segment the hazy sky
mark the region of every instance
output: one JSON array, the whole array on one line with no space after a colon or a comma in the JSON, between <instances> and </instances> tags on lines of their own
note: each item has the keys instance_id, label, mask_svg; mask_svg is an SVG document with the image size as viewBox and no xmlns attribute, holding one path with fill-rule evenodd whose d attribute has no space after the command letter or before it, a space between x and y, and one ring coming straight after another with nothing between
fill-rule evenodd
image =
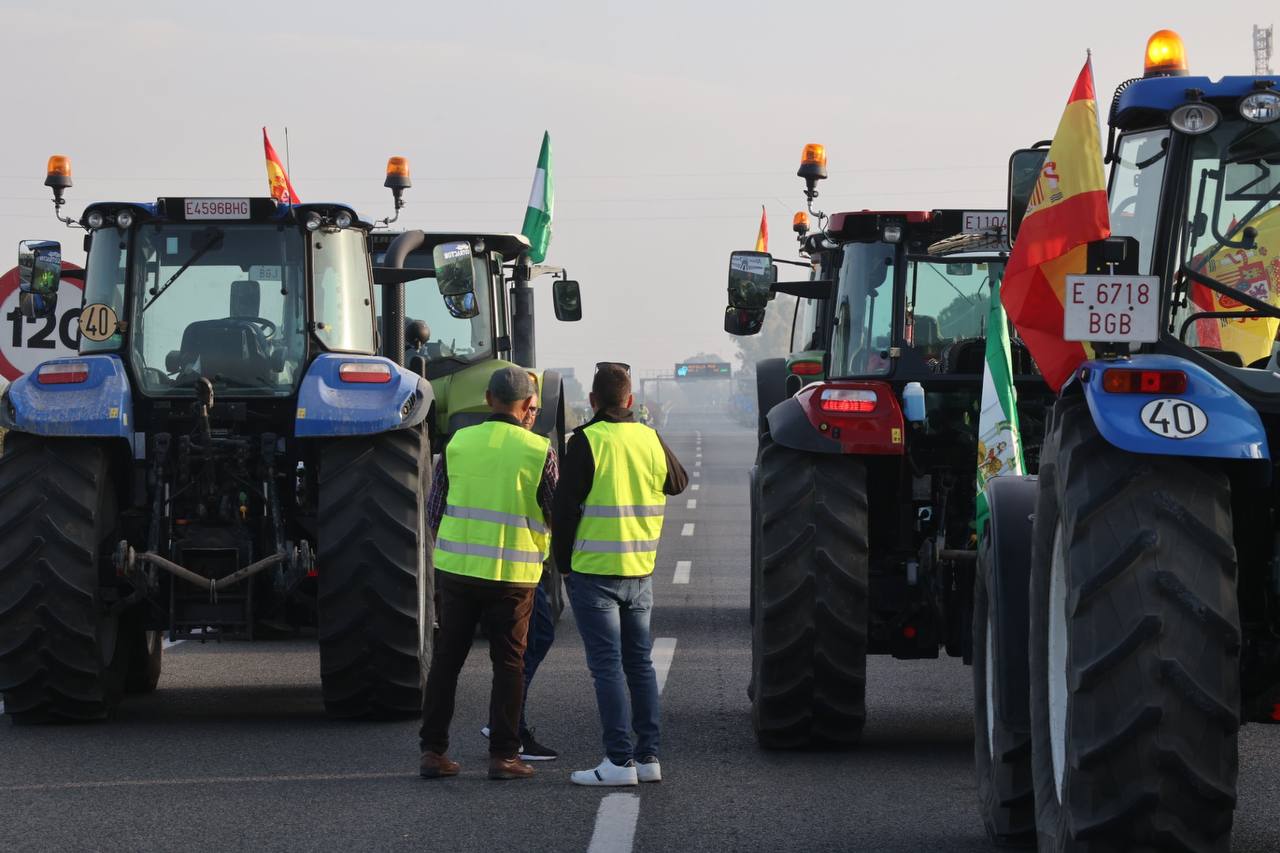
<instances>
[{"instance_id":1,"label":"hazy sky","mask_svg":"<svg viewBox=\"0 0 1280 853\"><path fill-rule=\"evenodd\" d=\"M1275 5L1261 2L983 2L853 3L674 2L352 3L181 2L61 3L0 1L1 95L9 119L0 146L0 248L30 237L61 238L71 260L79 260L79 237L54 221L42 179L48 154L71 155L75 182L67 209L75 216L93 199L151 200L160 195L266 195L260 128L265 123L283 156L285 125L290 129L293 184L305 201L344 200L371 220L390 212L390 195L381 187L386 156L409 156L415 181L399 224L406 227L519 230L542 132L551 130L557 199L549 262L564 265L583 285L585 320L574 325L555 322L543 278L538 351L541 366L586 366L603 357L658 369L696 351L735 352L721 328L728 252L753 246L760 204L767 206L775 255L794 258L789 219L803 200L795 168L806 141L827 145L831 172L818 201L828 212L854 208L1002 207L1009 150L1051 135L1087 48L1092 48L1103 116L1116 83L1141 73L1145 39L1162 26L1182 32L1194 75L1252 74L1251 25L1273 23Z\"/></svg>"}]
</instances>

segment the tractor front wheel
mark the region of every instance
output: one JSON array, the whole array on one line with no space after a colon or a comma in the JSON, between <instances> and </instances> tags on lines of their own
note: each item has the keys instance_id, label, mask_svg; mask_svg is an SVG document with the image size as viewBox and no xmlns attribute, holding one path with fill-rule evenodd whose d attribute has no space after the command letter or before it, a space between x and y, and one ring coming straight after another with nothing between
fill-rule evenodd
<instances>
[{"instance_id":1,"label":"tractor front wheel","mask_svg":"<svg viewBox=\"0 0 1280 853\"><path fill-rule=\"evenodd\" d=\"M326 709L334 718L409 717L420 712L423 662L428 658L433 614L433 573L425 514L430 482L427 438L418 430L404 429L381 434L337 439L328 443L321 451L317 547L319 634L322 690Z\"/></svg>"}]
</instances>

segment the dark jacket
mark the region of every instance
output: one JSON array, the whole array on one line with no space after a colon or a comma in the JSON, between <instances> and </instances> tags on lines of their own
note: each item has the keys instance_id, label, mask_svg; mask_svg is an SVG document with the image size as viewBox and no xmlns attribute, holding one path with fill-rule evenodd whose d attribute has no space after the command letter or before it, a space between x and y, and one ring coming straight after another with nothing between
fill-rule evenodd
<instances>
[{"instance_id":1,"label":"dark jacket","mask_svg":"<svg viewBox=\"0 0 1280 853\"><path fill-rule=\"evenodd\" d=\"M552 550L557 566L562 573L571 571L573 546L586 499L592 487L595 474L595 462L589 442L580 429L570 437L559 471L560 475L553 500ZM688 475L676 457L659 435L659 441L666 455L667 477L662 490L668 495L679 495L688 485ZM613 423L634 422L636 418L630 409L599 410L586 426L601 421Z\"/></svg>"}]
</instances>

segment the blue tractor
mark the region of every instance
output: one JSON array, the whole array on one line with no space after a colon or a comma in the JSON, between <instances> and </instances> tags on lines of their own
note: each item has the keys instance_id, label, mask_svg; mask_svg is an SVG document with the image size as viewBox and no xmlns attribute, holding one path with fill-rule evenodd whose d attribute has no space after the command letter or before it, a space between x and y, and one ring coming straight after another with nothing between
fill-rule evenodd
<instances>
[{"instance_id":1,"label":"blue tractor","mask_svg":"<svg viewBox=\"0 0 1280 853\"><path fill-rule=\"evenodd\" d=\"M419 710L421 664L429 654L432 582L424 520L430 482L426 419L434 398L426 378L402 367L403 349L382 353L374 309L375 276L365 238L371 226L345 204L281 204L269 198L163 198L153 203L95 203L64 223L84 229L87 254L78 356L46 362L8 387L0 401L0 424L7 432L0 464L0 680L5 713L17 722L85 720L109 717L123 694L152 691L160 675L163 637L241 637L302 630L318 635L323 703L335 717L404 716ZM51 322L57 299L61 248L55 241L26 241L20 246L20 308L29 323ZM66 158L55 157L47 179L59 211L71 181ZM387 304L403 305L404 275L392 275L386 288L400 291Z\"/></svg>"},{"instance_id":2,"label":"blue tractor","mask_svg":"<svg viewBox=\"0 0 1280 853\"><path fill-rule=\"evenodd\" d=\"M1280 77L1191 77L1176 33L1161 31L1149 41L1146 74L1119 87L1110 108L1108 149L1111 238L1088 247L1097 275L1066 278L1066 336L1091 342L1096 356L1082 364L1062 391L1048 420L1037 481L999 478L988 484L993 526L982 554L974 629L978 786L989 831L1006 840L1038 841L1041 850L1228 850L1237 795L1238 735L1242 723L1280 720L1280 483L1269 446L1280 425L1280 380L1273 349L1280 313ZM1016 152L1012 172L1038 174L1043 151Z\"/></svg>"}]
</instances>

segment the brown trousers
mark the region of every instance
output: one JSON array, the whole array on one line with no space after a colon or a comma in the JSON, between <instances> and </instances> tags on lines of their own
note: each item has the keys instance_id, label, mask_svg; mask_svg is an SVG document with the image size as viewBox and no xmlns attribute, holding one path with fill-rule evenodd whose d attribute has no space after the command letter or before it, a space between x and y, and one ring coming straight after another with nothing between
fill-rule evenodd
<instances>
[{"instance_id":1,"label":"brown trousers","mask_svg":"<svg viewBox=\"0 0 1280 853\"><path fill-rule=\"evenodd\" d=\"M493 672L489 718L491 728L489 752L493 758L513 758L520 750L519 723L524 684L523 659L535 588L502 583L464 582L441 570L437 575L440 592L439 631L424 691L420 742L421 750L445 754L449 744L449 727L454 711L458 678L475 637L477 625L483 625L488 636Z\"/></svg>"}]
</instances>

